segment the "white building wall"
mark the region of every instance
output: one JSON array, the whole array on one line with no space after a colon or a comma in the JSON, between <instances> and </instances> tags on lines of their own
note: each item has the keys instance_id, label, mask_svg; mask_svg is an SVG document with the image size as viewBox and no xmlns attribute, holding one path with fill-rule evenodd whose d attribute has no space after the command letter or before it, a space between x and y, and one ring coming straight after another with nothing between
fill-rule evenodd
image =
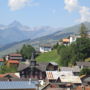
<instances>
[{"instance_id":1,"label":"white building wall","mask_svg":"<svg viewBox=\"0 0 90 90\"><path fill-rule=\"evenodd\" d=\"M48 52L52 50L52 48L50 48L40 47L40 51L41 53Z\"/></svg>"}]
</instances>

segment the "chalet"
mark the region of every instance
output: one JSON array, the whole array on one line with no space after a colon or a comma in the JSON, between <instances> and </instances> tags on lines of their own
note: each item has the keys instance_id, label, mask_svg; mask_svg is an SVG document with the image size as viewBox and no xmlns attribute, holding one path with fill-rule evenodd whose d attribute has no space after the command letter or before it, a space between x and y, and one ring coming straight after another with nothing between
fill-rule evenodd
<instances>
[{"instance_id":1,"label":"chalet","mask_svg":"<svg viewBox=\"0 0 90 90\"><path fill-rule=\"evenodd\" d=\"M80 69L86 68L90 68L90 62L76 62L76 65L79 66Z\"/></svg>"},{"instance_id":2,"label":"chalet","mask_svg":"<svg viewBox=\"0 0 90 90\"><path fill-rule=\"evenodd\" d=\"M37 63L35 59L34 58L33 53L31 59L31 61L30 59L28 63L21 64L23 63L19 64L18 70L20 74L20 77L23 78L23 77L26 78L31 78L34 79L32 78L36 79L41 80L46 78L46 70L58 70L58 65L55 63L54 62L50 63L40 62L42 63Z\"/></svg>"},{"instance_id":3,"label":"chalet","mask_svg":"<svg viewBox=\"0 0 90 90\"><path fill-rule=\"evenodd\" d=\"M19 63L19 61L15 60L8 60L7 62L6 60L6 65L9 67L18 67Z\"/></svg>"},{"instance_id":4,"label":"chalet","mask_svg":"<svg viewBox=\"0 0 90 90\"><path fill-rule=\"evenodd\" d=\"M8 54L10 55L6 56L6 60L15 60L22 61L23 58L21 54L17 54L16 53L12 54Z\"/></svg>"},{"instance_id":5,"label":"chalet","mask_svg":"<svg viewBox=\"0 0 90 90\"><path fill-rule=\"evenodd\" d=\"M40 45L40 51L41 53L48 52L52 50L52 46L47 44L48 45Z\"/></svg>"},{"instance_id":6,"label":"chalet","mask_svg":"<svg viewBox=\"0 0 90 90\"><path fill-rule=\"evenodd\" d=\"M0 66L4 65L4 59L0 59Z\"/></svg>"}]
</instances>

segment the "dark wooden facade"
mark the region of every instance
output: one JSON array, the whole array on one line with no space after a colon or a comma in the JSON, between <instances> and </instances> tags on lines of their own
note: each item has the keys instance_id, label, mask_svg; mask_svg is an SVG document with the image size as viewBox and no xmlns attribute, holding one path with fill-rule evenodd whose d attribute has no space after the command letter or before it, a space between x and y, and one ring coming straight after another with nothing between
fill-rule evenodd
<instances>
[{"instance_id":1,"label":"dark wooden facade","mask_svg":"<svg viewBox=\"0 0 90 90\"><path fill-rule=\"evenodd\" d=\"M47 71L54 71L58 70L58 65L54 65L50 63L49 62L46 68Z\"/></svg>"},{"instance_id":2,"label":"dark wooden facade","mask_svg":"<svg viewBox=\"0 0 90 90\"><path fill-rule=\"evenodd\" d=\"M34 56L32 53L31 61L30 59L28 65L24 64L19 64L19 66L18 70L20 73L20 77L23 78L23 77L26 78L37 79L41 80L39 79L43 79L43 81L46 77L46 71L53 71L58 70L58 66L57 63L53 62L48 63L42 62L44 63L37 63L35 59L34 60Z\"/></svg>"},{"instance_id":3,"label":"dark wooden facade","mask_svg":"<svg viewBox=\"0 0 90 90\"><path fill-rule=\"evenodd\" d=\"M45 79L46 75L46 73L45 72L38 69L36 67L32 68L29 67L21 71L20 72L20 77L22 78L26 78L37 79L41 80L39 79Z\"/></svg>"}]
</instances>

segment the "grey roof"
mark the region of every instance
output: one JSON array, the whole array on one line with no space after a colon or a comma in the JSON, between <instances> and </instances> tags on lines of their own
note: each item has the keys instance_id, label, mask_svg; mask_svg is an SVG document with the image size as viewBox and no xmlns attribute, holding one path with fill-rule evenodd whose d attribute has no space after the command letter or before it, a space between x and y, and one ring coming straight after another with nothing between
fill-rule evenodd
<instances>
[{"instance_id":1,"label":"grey roof","mask_svg":"<svg viewBox=\"0 0 90 90\"><path fill-rule=\"evenodd\" d=\"M38 62L36 66L35 67L40 70L42 71L46 71L46 69L49 63L48 62ZM21 71L29 67L30 67L30 62L29 64L21 63L20 65L19 63L18 71ZM58 64L54 62L50 62L50 64L54 65L55 66L59 65Z\"/></svg>"},{"instance_id":2,"label":"grey roof","mask_svg":"<svg viewBox=\"0 0 90 90\"><path fill-rule=\"evenodd\" d=\"M39 62L41 63L37 63L37 65L35 67L40 70L42 71L46 71L46 66L47 68L48 63L44 62ZM30 67L30 65L28 64L21 63L20 65L19 63L18 71L21 71L25 69Z\"/></svg>"},{"instance_id":3,"label":"grey roof","mask_svg":"<svg viewBox=\"0 0 90 90\"><path fill-rule=\"evenodd\" d=\"M10 81L12 82L6 81L2 82L0 82L0 90L4 90L3 89L7 90L12 89L17 89L15 90L20 89L35 89L36 87L36 82L35 81L31 82L27 81L20 82L18 81L19 82Z\"/></svg>"},{"instance_id":4,"label":"grey roof","mask_svg":"<svg viewBox=\"0 0 90 90\"><path fill-rule=\"evenodd\" d=\"M73 66L75 67L61 67L61 71L69 71L76 72L80 72L80 68L77 66Z\"/></svg>"},{"instance_id":5,"label":"grey roof","mask_svg":"<svg viewBox=\"0 0 90 90\"><path fill-rule=\"evenodd\" d=\"M23 70L29 67L29 64L20 63L18 68L18 72L19 71Z\"/></svg>"},{"instance_id":6,"label":"grey roof","mask_svg":"<svg viewBox=\"0 0 90 90\"><path fill-rule=\"evenodd\" d=\"M90 67L90 62L76 62L77 66L85 66Z\"/></svg>"},{"instance_id":7,"label":"grey roof","mask_svg":"<svg viewBox=\"0 0 90 90\"><path fill-rule=\"evenodd\" d=\"M90 82L90 76L86 76L88 77L85 77L83 81L86 82Z\"/></svg>"}]
</instances>

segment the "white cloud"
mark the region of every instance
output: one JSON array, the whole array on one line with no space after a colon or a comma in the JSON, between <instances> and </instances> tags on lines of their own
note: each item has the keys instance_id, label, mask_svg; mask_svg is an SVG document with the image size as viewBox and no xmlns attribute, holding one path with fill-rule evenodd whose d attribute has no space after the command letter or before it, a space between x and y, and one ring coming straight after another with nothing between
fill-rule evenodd
<instances>
[{"instance_id":1,"label":"white cloud","mask_svg":"<svg viewBox=\"0 0 90 90\"><path fill-rule=\"evenodd\" d=\"M28 5L28 6L32 6L35 5L33 6L37 5L37 3L33 3L32 0L9 0L8 5L10 9L14 11L17 10L18 10Z\"/></svg>"},{"instance_id":2,"label":"white cloud","mask_svg":"<svg viewBox=\"0 0 90 90\"><path fill-rule=\"evenodd\" d=\"M68 11L70 12L77 8L78 6L78 0L64 0L65 6L64 8Z\"/></svg>"},{"instance_id":3,"label":"white cloud","mask_svg":"<svg viewBox=\"0 0 90 90\"><path fill-rule=\"evenodd\" d=\"M90 22L90 8L87 8L89 7L79 5L78 2L80 0L64 0L65 6L64 8L68 11L71 12L76 10L77 12L80 16L81 17L77 20L75 21L82 22L86 22L84 21Z\"/></svg>"},{"instance_id":4,"label":"white cloud","mask_svg":"<svg viewBox=\"0 0 90 90\"><path fill-rule=\"evenodd\" d=\"M90 20L90 8L83 6L79 8L81 9L79 11L80 17L81 18L77 20L80 22L85 22L85 21L89 22Z\"/></svg>"}]
</instances>

